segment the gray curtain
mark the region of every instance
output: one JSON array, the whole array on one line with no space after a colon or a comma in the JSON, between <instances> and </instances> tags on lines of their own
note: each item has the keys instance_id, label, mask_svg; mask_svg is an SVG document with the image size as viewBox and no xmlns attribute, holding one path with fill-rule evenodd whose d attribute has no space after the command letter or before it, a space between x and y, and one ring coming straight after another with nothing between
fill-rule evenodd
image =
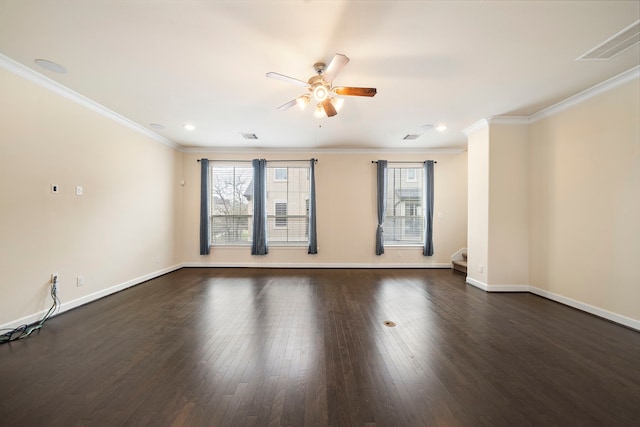
<instances>
[{"instance_id":1,"label":"gray curtain","mask_svg":"<svg viewBox=\"0 0 640 427\"><path fill-rule=\"evenodd\" d=\"M209 200L209 159L200 159L201 169L201 182L200 205L200 255L208 255L210 252L210 233Z\"/></svg>"},{"instance_id":2,"label":"gray curtain","mask_svg":"<svg viewBox=\"0 0 640 427\"><path fill-rule=\"evenodd\" d=\"M309 221L308 250L308 254L317 254L317 242L316 219L316 203L315 180L315 159L310 159L310 187L309 210Z\"/></svg>"},{"instance_id":3,"label":"gray curtain","mask_svg":"<svg viewBox=\"0 0 640 427\"><path fill-rule=\"evenodd\" d=\"M434 254L433 239L433 219L434 197L434 161L430 160L424 162L423 169L424 188L425 193L424 200L425 198L424 221L424 239L423 256L431 256Z\"/></svg>"},{"instance_id":4,"label":"gray curtain","mask_svg":"<svg viewBox=\"0 0 640 427\"><path fill-rule=\"evenodd\" d=\"M253 173L254 196L253 203L253 234L251 250L251 255L264 255L268 254L267 231L266 196L266 159L252 159Z\"/></svg>"},{"instance_id":5,"label":"gray curtain","mask_svg":"<svg viewBox=\"0 0 640 427\"><path fill-rule=\"evenodd\" d=\"M387 160L378 160L377 165L377 215L378 221L376 233L376 255L380 255L384 254L384 247L383 226L386 214L386 198L387 190L386 186L387 168Z\"/></svg>"}]
</instances>

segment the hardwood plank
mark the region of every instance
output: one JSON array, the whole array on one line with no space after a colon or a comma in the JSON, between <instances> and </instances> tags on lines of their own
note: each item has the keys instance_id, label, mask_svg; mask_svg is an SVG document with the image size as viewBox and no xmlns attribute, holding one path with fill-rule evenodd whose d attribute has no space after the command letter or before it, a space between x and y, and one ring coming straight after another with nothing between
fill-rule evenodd
<instances>
[{"instance_id":1,"label":"hardwood plank","mask_svg":"<svg viewBox=\"0 0 640 427\"><path fill-rule=\"evenodd\" d=\"M185 268L55 317L30 339L0 346L0 425L5 426L240 426L244 425L303 426L548 426L631 426L640 419L640 333L531 294L486 293L464 284L464 276L445 270L345 270ZM397 323L395 327L384 326L385 319Z\"/></svg>"}]
</instances>

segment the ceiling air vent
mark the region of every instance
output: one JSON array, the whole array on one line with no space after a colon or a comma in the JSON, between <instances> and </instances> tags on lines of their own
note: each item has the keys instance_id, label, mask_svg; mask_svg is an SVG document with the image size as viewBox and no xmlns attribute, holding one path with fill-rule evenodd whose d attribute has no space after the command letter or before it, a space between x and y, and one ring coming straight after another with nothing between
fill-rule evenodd
<instances>
[{"instance_id":1,"label":"ceiling air vent","mask_svg":"<svg viewBox=\"0 0 640 427\"><path fill-rule=\"evenodd\" d=\"M253 140L257 140L258 138L256 134L250 133L241 133L241 134L244 139Z\"/></svg>"},{"instance_id":2,"label":"ceiling air vent","mask_svg":"<svg viewBox=\"0 0 640 427\"><path fill-rule=\"evenodd\" d=\"M640 43L640 20L639 20L627 27L576 59L576 61L601 60L607 60L612 58L622 52Z\"/></svg>"},{"instance_id":3,"label":"ceiling air vent","mask_svg":"<svg viewBox=\"0 0 640 427\"><path fill-rule=\"evenodd\" d=\"M420 134L408 134L402 138L404 139L402 140L415 140L419 138L420 136Z\"/></svg>"}]
</instances>

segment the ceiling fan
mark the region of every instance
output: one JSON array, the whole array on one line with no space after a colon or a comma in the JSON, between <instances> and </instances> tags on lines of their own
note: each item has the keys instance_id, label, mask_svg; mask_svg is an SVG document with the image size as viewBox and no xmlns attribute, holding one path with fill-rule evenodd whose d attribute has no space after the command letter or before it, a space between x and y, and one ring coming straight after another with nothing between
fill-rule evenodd
<instances>
[{"instance_id":1,"label":"ceiling fan","mask_svg":"<svg viewBox=\"0 0 640 427\"><path fill-rule=\"evenodd\" d=\"M290 77L279 73L271 72L266 73L266 77L277 79L307 88L308 92L278 107L278 110L283 111L297 104L302 111L313 98L318 102L314 115L318 117L326 116L331 117L335 116L342 105L343 99L331 96L330 94L350 96L360 96L373 97L377 92L376 88L347 87L341 86L334 87L332 83L335 78L343 68L349 61L348 57L342 54L335 54L328 66L321 62L314 64L314 69L317 73L310 77L307 82Z\"/></svg>"}]
</instances>

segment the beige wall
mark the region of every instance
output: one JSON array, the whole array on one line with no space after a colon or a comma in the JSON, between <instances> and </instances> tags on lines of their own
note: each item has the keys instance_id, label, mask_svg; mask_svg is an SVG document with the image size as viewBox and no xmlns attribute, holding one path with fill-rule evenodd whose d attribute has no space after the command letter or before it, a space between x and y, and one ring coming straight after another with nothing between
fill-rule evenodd
<instances>
[{"instance_id":1,"label":"beige wall","mask_svg":"<svg viewBox=\"0 0 640 427\"><path fill-rule=\"evenodd\" d=\"M234 153L192 153L184 155L185 193L185 219L183 239L183 260L189 265L254 265L305 266L427 266L450 265L450 255L466 245L467 194L466 189L466 153L443 154L335 153L320 152L314 153ZM213 247L210 256L199 256L199 165L196 160L203 157L214 159L230 159L247 160L253 158L302 159L317 158L316 173L318 249L318 255L308 255L306 248L282 248L271 246L268 256L250 256L250 248ZM434 239L435 253L433 257L424 257L420 248L387 248L383 256L375 256L375 230L377 225L375 186L375 165L370 162L379 159L410 161L436 160L434 198Z\"/></svg>"},{"instance_id":2,"label":"beige wall","mask_svg":"<svg viewBox=\"0 0 640 427\"><path fill-rule=\"evenodd\" d=\"M531 285L548 292L635 319L640 320L640 205L640 86L636 79L554 115L540 120L530 126L530 219L531 247L530 255Z\"/></svg>"},{"instance_id":3,"label":"beige wall","mask_svg":"<svg viewBox=\"0 0 640 427\"><path fill-rule=\"evenodd\" d=\"M468 141L468 236L468 261L467 280L477 281L481 284L486 284L488 275L488 264L489 236L488 232L489 216L489 127L485 126L469 136Z\"/></svg>"},{"instance_id":4,"label":"beige wall","mask_svg":"<svg viewBox=\"0 0 640 427\"><path fill-rule=\"evenodd\" d=\"M51 305L48 295L51 272L60 274L60 298L64 304L85 299L127 282L172 267L180 262L178 234L182 226L179 177L182 165L180 153L20 77L0 68L0 273L0 325L37 314ZM49 186L54 183L60 186L60 194L51 194ZM75 196L75 185L83 186L84 196ZM84 276L85 286L76 286L77 276Z\"/></svg>"},{"instance_id":5,"label":"beige wall","mask_svg":"<svg viewBox=\"0 0 640 427\"><path fill-rule=\"evenodd\" d=\"M496 124L491 123L489 129L490 138L489 147L489 195L488 242L488 265L490 269L487 283L493 286L516 285L529 285L529 208L528 199L529 195L528 182L528 125Z\"/></svg>"}]
</instances>

